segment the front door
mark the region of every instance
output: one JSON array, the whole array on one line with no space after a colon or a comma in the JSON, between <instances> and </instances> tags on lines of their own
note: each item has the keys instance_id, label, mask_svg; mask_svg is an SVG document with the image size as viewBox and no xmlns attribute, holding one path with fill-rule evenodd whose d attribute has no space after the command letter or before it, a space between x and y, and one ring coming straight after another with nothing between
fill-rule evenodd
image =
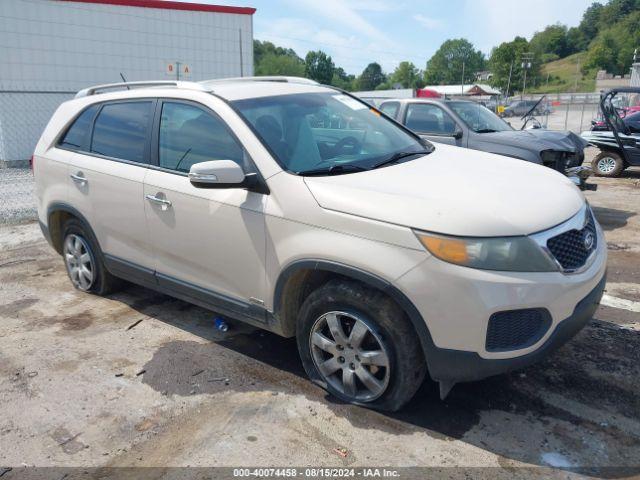
<instances>
[{"instance_id":1,"label":"front door","mask_svg":"<svg viewBox=\"0 0 640 480\"><path fill-rule=\"evenodd\" d=\"M228 128L224 121L208 108L191 102L175 100L166 100L158 103L153 145L157 166L150 168L144 184L145 209L154 249L155 267L159 285L195 303L225 307L220 312L227 313L231 310L250 315L255 314L265 294L265 224L263 211L266 200L264 195L239 188L217 189L196 188L190 183L187 174L192 164L212 160L233 160L240 164L247 174L255 168L241 144Z\"/></svg>"},{"instance_id":2,"label":"front door","mask_svg":"<svg viewBox=\"0 0 640 480\"><path fill-rule=\"evenodd\" d=\"M405 115L405 126L429 141L448 144L458 146L463 146L463 138L456 135L459 130L454 119L450 115L437 105L426 103L408 103Z\"/></svg>"}]
</instances>

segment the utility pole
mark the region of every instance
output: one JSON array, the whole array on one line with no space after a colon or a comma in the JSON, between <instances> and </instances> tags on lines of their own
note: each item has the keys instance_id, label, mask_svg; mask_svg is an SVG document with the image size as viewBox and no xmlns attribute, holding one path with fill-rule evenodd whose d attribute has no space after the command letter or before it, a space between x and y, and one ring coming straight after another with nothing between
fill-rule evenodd
<instances>
[{"instance_id":1,"label":"utility pole","mask_svg":"<svg viewBox=\"0 0 640 480\"><path fill-rule=\"evenodd\" d=\"M576 71L574 87L574 93L577 92L578 79L580 66L580 62L578 60L576 66Z\"/></svg>"},{"instance_id":2,"label":"utility pole","mask_svg":"<svg viewBox=\"0 0 640 480\"><path fill-rule=\"evenodd\" d=\"M243 77L243 57L242 38L242 33L241 29L238 30L239 36L239 42L240 62L240 76Z\"/></svg>"},{"instance_id":3,"label":"utility pole","mask_svg":"<svg viewBox=\"0 0 640 480\"><path fill-rule=\"evenodd\" d=\"M510 67L508 81L506 93L506 96L508 99L509 95L510 87L512 75L514 61L512 60Z\"/></svg>"},{"instance_id":4,"label":"utility pole","mask_svg":"<svg viewBox=\"0 0 640 480\"><path fill-rule=\"evenodd\" d=\"M465 61L463 58L462 69L462 74L461 91L461 95L464 95L464 87L465 79L464 81L465 67Z\"/></svg>"},{"instance_id":5,"label":"utility pole","mask_svg":"<svg viewBox=\"0 0 640 480\"><path fill-rule=\"evenodd\" d=\"M180 62L177 61L176 64L176 78L178 82L180 79Z\"/></svg>"},{"instance_id":6,"label":"utility pole","mask_svg":"<svg viewBox=\"0 0 640 480\"><path fill-rule=\"evenodd\" d=\"M524 71L523 74L523 88L521 98L522 99L526 92L526 85L527 71L531 68L533 59L533 53L523 53L521 60L521 67Z\"/></svg>"}]
</instances>

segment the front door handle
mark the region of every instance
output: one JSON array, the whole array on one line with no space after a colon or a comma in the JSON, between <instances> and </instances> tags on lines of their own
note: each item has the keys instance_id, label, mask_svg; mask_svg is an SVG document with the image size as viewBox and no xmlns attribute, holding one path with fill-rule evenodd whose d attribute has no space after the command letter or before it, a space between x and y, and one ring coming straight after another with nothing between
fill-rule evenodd
<instances>
[{"instance_id":1,"label":"front door handle","mask_svg":"<svg viewBox=\"0 0 640 480\"><path fill-rule=\"evenodd\" d=\"M169 200L155 196L155 195L148 194L144 197L151 202L166 208L167 207L169 207L173 204Z\"/></svg>"},{"instance_id":2,"label":"front door handle","mask_svg":"<svg viewBox=\"0 0 640 480\"><path fill-rule=\"evenodd\" d=\"M81 172L76 173L78 174L70 174L70 178L75 182L81 185L83 185L87 184L87 179L83 176Z\"/></svg>"}]
</instances>

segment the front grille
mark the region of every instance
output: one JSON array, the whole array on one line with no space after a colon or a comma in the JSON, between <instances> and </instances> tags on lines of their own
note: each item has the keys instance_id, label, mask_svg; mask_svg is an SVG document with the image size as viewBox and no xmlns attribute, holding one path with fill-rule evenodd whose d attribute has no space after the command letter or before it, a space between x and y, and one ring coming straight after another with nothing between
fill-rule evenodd
<instances>
[{"instance_id":1,"label":"front grille","mask_svg":"<svg viewBox=\"0 0 640 480\"><path fill-rule=\"evenodd\" d=\"M589 256L597 248L597 237L595 223L592 212L587 212L588 219L586 224L581 230L573 229L551 238L547 242L547 246L550 251L564 270L574 270L584 266ZM590 243L589 238L592 240Z\"/></svg>"},{"instance_id":2,"label":"front grille","mask_svg":"<svg viewBox=\"0 0 640 480\"><path fill-rule=\"evenodd\" d=\"M549 313L546 309L539 308L537 309L526 309L498 312L490 316L486 339L486 351L504 351L515 350L525 348L534 344L546 333L551 324L551 317Z\"/></svg>"}]
</instances>

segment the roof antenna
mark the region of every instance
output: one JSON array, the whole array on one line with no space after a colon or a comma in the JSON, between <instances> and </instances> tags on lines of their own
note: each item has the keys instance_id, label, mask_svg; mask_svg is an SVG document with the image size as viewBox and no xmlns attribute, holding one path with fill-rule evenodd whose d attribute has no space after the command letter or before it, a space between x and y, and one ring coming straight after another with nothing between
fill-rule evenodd
<instances>
[{"instance_id":1,"label":"roof antenna","mask_svg":"<svg viewBox=\"0 0 640 480\"><path fill-rule=\"evenodd\" d=\"M127 81L125 77L122 72L120 72L120 76L125 84L126 83L128 82ZM127 90L130 90L130 87L127 85L126 86Z\"/></svg>"}]
</instances>

